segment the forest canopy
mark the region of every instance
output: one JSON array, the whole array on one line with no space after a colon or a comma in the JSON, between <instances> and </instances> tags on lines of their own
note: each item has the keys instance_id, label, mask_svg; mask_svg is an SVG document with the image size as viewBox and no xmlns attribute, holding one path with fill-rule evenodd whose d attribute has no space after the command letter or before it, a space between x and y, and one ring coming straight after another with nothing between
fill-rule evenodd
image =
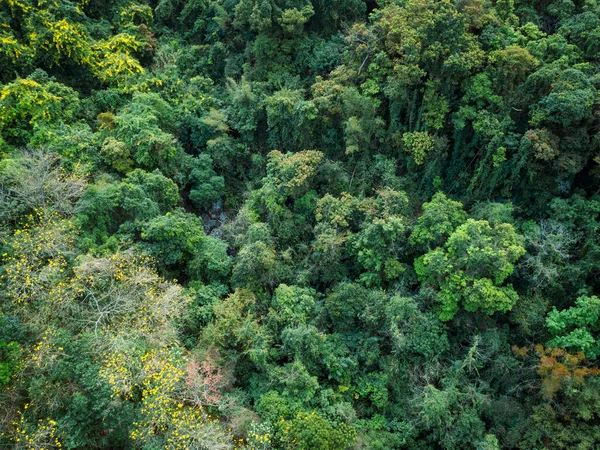
<instances>
[{"instance_id":1,"label":"forest canopy","mask_svg":"<svg viewBox=\"0 0 600 450\"><path fill-rule=\"evenodd\" d=\"M600 5L594 0L0 0L0 449L401 450L597 449L600 443Z\"/></svg>"}]
</instances>

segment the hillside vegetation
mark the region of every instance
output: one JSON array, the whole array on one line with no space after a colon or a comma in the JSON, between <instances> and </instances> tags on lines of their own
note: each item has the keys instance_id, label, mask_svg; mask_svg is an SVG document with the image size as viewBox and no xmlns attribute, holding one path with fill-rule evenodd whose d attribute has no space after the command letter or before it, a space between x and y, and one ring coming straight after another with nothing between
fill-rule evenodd
<instances>
[{"instance_id":1,"label":"hillside vegetation","mask_svg":"<svg viewBox=\"0 0 600 450\"><path fill-rule=\"evenodd\" d=\"M598 449L600 441L600 3L589 0L0 0L0 449L385 450Z\"/></svg>"}]
</instances>

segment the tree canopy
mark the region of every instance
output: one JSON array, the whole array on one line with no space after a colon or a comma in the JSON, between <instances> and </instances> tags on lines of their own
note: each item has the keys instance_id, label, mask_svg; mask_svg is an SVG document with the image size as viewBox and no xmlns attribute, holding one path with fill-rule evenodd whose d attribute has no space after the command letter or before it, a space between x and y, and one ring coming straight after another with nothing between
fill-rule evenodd
<instances>
[{"instance_id":1,"label":"tree canopy","mask_svg":"<svg viewBox=\"0 0 600 450\"><path fill-rule=\"evenodd\" d=\"M593 0L59 0L0 0L0 449L377 450L406 449L597 449L600 442L600 6Z\"/></svg>"}]
</instances>

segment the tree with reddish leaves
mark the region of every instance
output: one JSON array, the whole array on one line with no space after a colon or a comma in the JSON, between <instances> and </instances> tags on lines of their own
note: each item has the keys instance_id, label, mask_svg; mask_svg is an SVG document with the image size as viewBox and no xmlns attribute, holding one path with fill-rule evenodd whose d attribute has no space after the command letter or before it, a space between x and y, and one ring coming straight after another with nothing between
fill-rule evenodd
<instances>
[{"instance_id":1,"label":"tree with reddish leaves","mask_svg":"<svg viewBox=\"0 0 600 450\"><path fill-rule=\"evenodd\" d=\"M222 369L215 364L213 357L208 356L203 361L199 362L195 360L191 360L186 367L187 374L185 379L184 396L186 400L190 401L197 406L222 407L228 400L222 395L221 391L225 384L223 378Z\"/></svg>"}]
</instances>

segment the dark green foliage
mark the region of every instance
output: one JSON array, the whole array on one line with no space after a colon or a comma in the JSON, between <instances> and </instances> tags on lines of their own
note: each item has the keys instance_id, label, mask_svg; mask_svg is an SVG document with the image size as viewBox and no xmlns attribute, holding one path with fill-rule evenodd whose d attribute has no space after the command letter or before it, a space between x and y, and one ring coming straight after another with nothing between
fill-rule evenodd
<instances>
[{"instance_id":1,"label":"dark green foliage","mask_svg":"<svg viewBox=\"0 0 600 450\"><path fill-rule=\"evenodd\" d=\"M197 158L193 159L192 168L189 176L189 180L191 187L189 197L192 202L198 209L209 206L214 202L221 198L225 186L223 177L217 175L212 166L212 161L208 155L201 155Z\"/></svg>"},{"instance_id":2,"label":"dark green foliage","mask_svg":"<svg viewBox=\"0 0 600 450\"><path fill-rule=\"evenodd\" d=\"M9 383L11 378L16 371L21 354L20 345L16 342L11 342L7 343L4 341L0 341L0 384L5 385Z\"/></svg>"}]
</instances>

